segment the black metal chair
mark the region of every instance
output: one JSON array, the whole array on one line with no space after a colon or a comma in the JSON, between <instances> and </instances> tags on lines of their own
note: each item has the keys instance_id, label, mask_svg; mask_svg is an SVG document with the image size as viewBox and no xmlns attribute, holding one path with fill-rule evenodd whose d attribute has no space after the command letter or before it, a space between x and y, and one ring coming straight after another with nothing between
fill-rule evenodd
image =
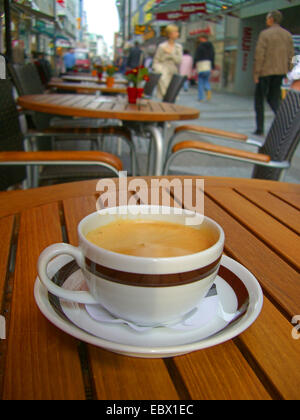
<instances>
[{"instance_id":1,"label":"black metal chair","mask_svg":"<svg viewBox=\"0 0 300 420\"><path fill-rule=\"evenodd\" d=\"M282 103L278 111L264 143L259 149L258 153L248 152L238 149L231 148L200 141L182 141L174 145L172 149L167 155L164 170L164 174L168 174L171 166L175 158L184 153L195 153L231 159L253 164L255 165L252 174L252 178L275 180L281 180L284 174L284 171L290 167L291 161L300 139L300 91L289 91L285 99ZM220 138L244 141L248 142L248 138L239 134L197 126L185 126L181 127L177 127L177 134L185 132L203 134L216 136ZM175 135L171 141L174 143ZM251 140L249 144L255 144Z\"/></svg>"},{"instance_id":2,"label":"black metal chair","mask_svg":"<svg viewBox=\"0 0 300 420\"><path fill-rule=\"evenodd\" d=\"M13 88L10 80L0 80L0 186L0 190L4 190L27 179L27 187L34 187L39 185L39 180L43 178L43 171L31 171L28 166L41 166L39 167L51 166L55 168L55 183L59 177L61 179L62 173L67 167L74 168L74 165L81 167L80 172L65 172L64 176L64 180L72 180L79 175L80 179L95 178L105 176L118 176L122 168L122 162L116 156L106 153L95 151L59 151L33 152L28 150L28 142L31 137L24 136L21 130L19 119L19 115L13 95ZM89 169L86 173L84 168Z\"/></svg>"},{"instance_id":3,"label":"black metal chair","mask_svg":"<svg viewBox=\"0 0 300 420\"><path fill-rule=\"evenodd\" d=\"M169 85L167 91L162 100L163 102L174 103L175 103L178 95L181 89L182 88L187 77L185 76L177 75L173 75L173 76Z\"/></svg>"},{"instance_id":4,"label":"black metal chair","mask_svg":"<svg viewBox=\"0 0 300 420\"><path fill-rule=\"evenodd\" d=\"M146 84L144 90L144 96L150 98L152 97L153 93L154 90L157 85L159 80L161 76L161 74L151 72L153 73L149 73L149 80Z\"/></svg>"}]
</instances>

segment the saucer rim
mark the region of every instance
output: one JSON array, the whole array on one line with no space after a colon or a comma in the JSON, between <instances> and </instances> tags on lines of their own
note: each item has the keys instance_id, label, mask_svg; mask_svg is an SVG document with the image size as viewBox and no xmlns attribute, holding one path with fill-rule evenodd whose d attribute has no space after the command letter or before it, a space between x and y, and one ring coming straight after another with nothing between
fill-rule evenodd
<instances>
[{"instance_id":1,"label":"saucer rim","mask_svg":"<svg viewBox=\"0 0 300 420\"><path fill-rule=\"evenodd\" d=\"M244 266L228 256L222 255L221 264L230 269L238 276L247 289L249 294L249 305L244 315L239 319L213 335L201 340L180 345L170 346L159 346L147 347L124 344L111 341L93 335L76 326L71 320L64 318L55 311L48 298L48 292L37 276L34 288L34 295L36 303L43 315L54 325L66 333L82 341L120 354L138 357L170 357L184 354L214 346L225 342L237 336L250 327L260 314L263 304L263 295L261 287L259 283L252 273ZM245 276L237 274L237 271L244 272Z\"/></svg>"}]
</instances>

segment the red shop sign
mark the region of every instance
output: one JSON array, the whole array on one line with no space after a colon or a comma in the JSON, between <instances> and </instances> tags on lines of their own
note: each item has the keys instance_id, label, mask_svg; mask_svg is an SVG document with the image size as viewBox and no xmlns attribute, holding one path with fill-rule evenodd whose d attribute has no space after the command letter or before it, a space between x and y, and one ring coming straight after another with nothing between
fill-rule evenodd
<instances>
[{"instance_id":1,"label":"red shop sign","mask_svg":"<svg viewBox=\"0 0 300 420\"><path fill-rule=\"evenodd\" d=\"M189 3L181 4L181 9L182 13L189 14L197 14L201 13L206 14L206 3L204 2L199 3L199 2L197 3Z\"/></svg>"},{"instance_id":2,"label":"red shop sign","mask_svg":"<svg viewBox=\"0 0 300 420\"><path fill-rule=\"evenodd\" d=\"M157 13L156 16L156 20L167 20L174 21L185 20L189 19L190 14L185 14L180 11L168 11L170 12Z\"/></svg>"}]
</instances>

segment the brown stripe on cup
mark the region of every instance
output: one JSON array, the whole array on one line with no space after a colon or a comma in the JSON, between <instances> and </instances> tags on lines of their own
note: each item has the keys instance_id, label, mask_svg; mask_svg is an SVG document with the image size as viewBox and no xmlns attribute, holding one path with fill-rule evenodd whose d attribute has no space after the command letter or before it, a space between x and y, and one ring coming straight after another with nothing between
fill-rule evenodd
<instances>
[{"instance_id":1,"label":"brown stripe on cup","mask_svg":"<svg viewBox=\"0 0 300 420\"><path fill-rule=\"evenodd\" d=\"M192 283L205 278L214 273L218 268L221 259L221 255L217 260L210 264L199 269L187 272L170 274L142 274L126 272L113 269L97 264L86 257L85 261L86 265L86 270L92 274L104 279L114 282L133 286L148 287L165 287L182 285Z\"/></svg>"}]
</instances>

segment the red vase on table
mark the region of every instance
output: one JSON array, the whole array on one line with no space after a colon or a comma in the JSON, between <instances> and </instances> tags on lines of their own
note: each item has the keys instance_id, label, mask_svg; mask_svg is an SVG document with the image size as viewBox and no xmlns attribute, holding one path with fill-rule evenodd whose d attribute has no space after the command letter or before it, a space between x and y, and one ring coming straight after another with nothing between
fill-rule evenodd
<instances>
[{"instance_id":1,"label":"red vase on table","mask_svg":"<svg viewBox=\"0 0 300 420\"><path fill-rule=\"evenodd\" d=\"M128 102L131 104L136 104L136 103L138 96L138 89L135 87L129 87L127 88Z\"/></svg>"}]
</instances>

